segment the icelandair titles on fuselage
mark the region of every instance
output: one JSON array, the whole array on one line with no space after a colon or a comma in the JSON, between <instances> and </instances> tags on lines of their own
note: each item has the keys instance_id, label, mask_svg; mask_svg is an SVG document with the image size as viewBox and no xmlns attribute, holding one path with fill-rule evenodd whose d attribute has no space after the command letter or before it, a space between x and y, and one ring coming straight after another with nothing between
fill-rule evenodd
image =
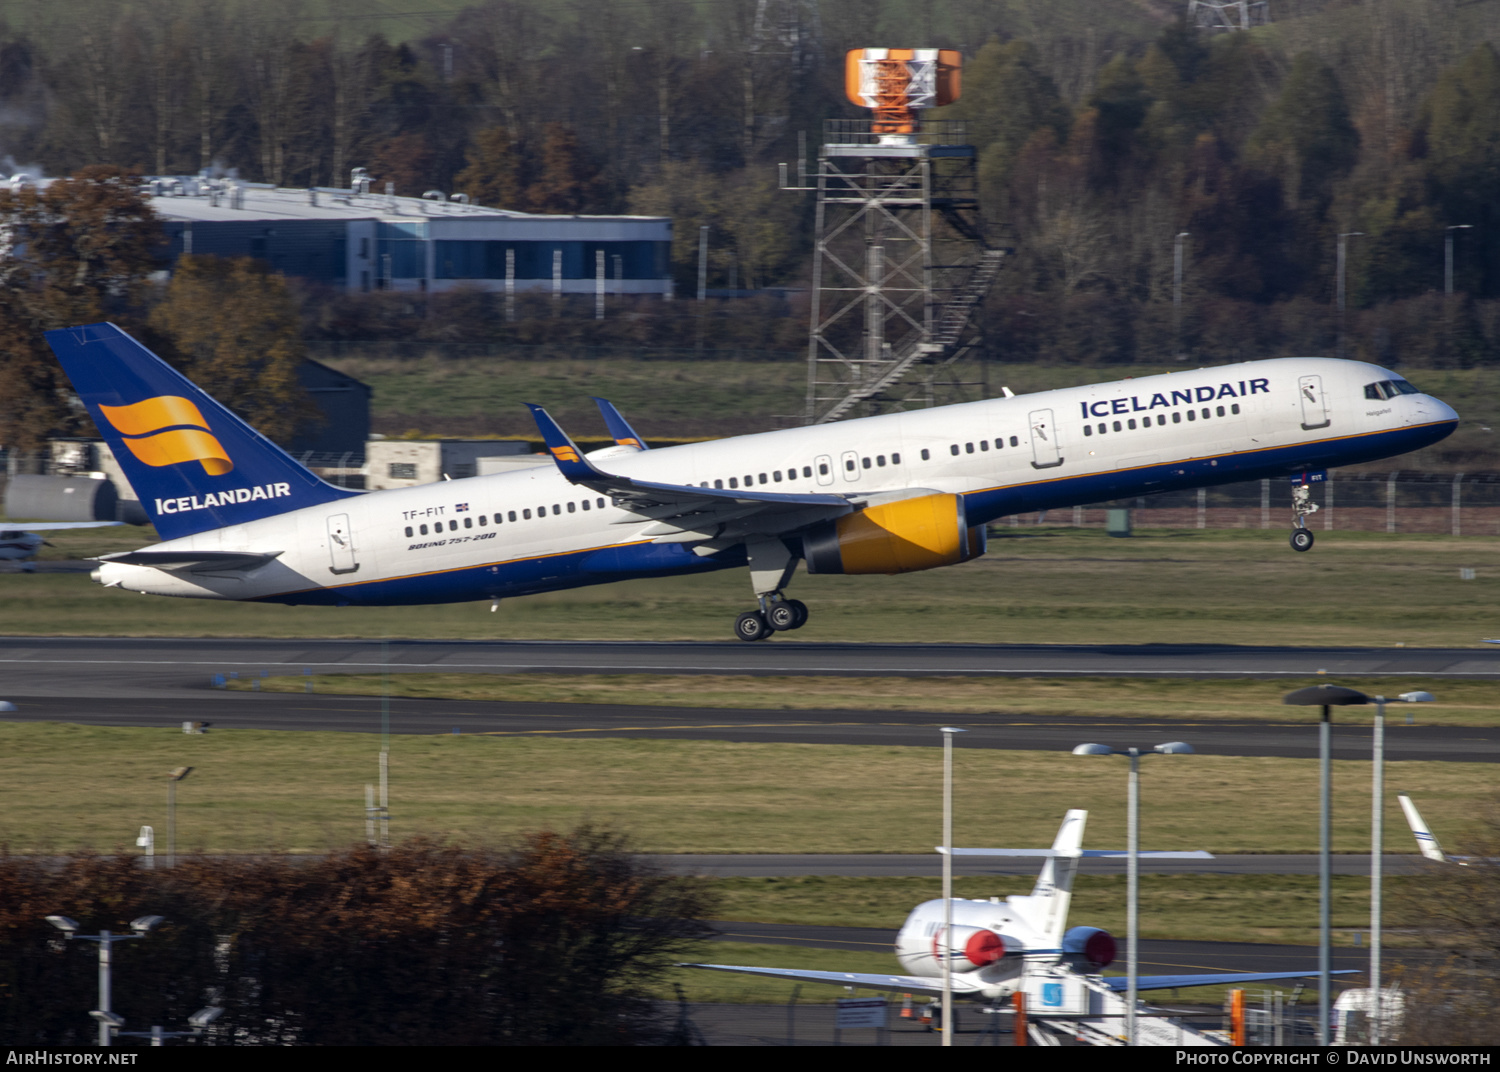
<instances>
[{"instance_id":1,"label":"icelandair titles on fuselage","mask_svg":"<svg viewBox=\"0 0 1500 1072\"><path fill-rule=\"evenodd\" d=\"M1257 393L1270 393L1269 379L1264 378L1238 382L1238 391L1234 383L1224 383L1216 387L1208 386L1170 391L1170 402L1165 393L1153 393L1148 405L1141 405L1138 396L1093 402L1081 402L1082 414L1085 419L1137 412L1143 412L1162 407L1172 407L1178 405L1190 405L1225 398L1238 398Z\"/></svg>"},{"instance_id":2,"label":"icelandair titles on fuselage","mask_svg":"<svg viewBox=\"0 0 1500 1072\"><path fill-rule=\"evenodd\" d=\"M155 500L157 512L164 514L178 514L202 509L252 501L291 496L290 483L275 483L246 488L231 489L216 493L207 493L201 502L198 495Z\"/></svg>"}]
</instances>

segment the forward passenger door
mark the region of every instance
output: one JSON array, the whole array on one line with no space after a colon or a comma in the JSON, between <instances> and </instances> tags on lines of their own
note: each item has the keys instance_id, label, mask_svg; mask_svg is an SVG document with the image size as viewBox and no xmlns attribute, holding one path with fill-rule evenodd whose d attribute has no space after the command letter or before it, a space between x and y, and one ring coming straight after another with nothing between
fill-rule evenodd
<instances>
[{"instance_id":1,"label":"forward passenger door","mask_svg":"<svg viewBox=\"0 0 1500 1072\"><path fill-rule=\"evenodd\" d=\"M1033 451L1033 467L1039 469L1060 466L1064 460L1061 456L1052 409L1032 411L1029 415L1030 435Z\"/></svg>"}]
</instances>

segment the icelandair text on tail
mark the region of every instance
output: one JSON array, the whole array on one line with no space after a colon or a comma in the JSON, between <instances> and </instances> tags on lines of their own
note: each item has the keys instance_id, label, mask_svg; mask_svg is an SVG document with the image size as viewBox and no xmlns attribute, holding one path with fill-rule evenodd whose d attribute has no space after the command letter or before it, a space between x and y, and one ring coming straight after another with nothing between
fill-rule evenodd
<instances>
[{"instance_id":1,"label":"icelandair text on tail","mask_svg":"<svg viewBox=\"0 0 1500 1072\"><path fill-rule=\"evenodd\" d=\"M201 502L197 495L165 499L154 499L158 514L174 514L245 502L291 496L290 483L275 483L246 488L232 489L216 493L207 493Z\"/></svg>"}]
</instances>

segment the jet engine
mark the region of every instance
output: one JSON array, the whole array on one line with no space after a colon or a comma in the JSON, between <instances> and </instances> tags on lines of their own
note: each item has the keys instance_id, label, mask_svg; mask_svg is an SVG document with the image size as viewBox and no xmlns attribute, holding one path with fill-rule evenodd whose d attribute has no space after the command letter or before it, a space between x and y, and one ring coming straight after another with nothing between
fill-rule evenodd
<instances>
[{"instance_id":1,"label":"jet engine","mask_svg":"<svg viewBox=\"0 0 1500 1072\"><path fill-rule=\"evenodd\" d=\"M894 574L924 570L968 561L985 553L986 539L983 526L968 527L962 496L941 493L918 496L869 506L860 511L814 526L803 536L803 549L809 574Z\"/></svg>"},{"instance_id":2,"label":"jet engine","mask_svg":"<svg viewBox=\"0 0 1500 1072\"><path fill-rule=\"evenodd\" d=\"M1115 960L1117 949L1115 940L1109 932L1095 927L1079 926L1068 929L1063 938L1062 949L1065 960L1074 966L1097 972L1105 968Z\"/></svg>"},{"instance_id":3,"label":"jet engine","mask_svg":"<svg viewBox=\"0 0 1500 1072\"><path fill-rule=\"evenodd\" d=\"M952 928L949 941L944 944L942 929L933 937L932 954L935 962L941 965L944 954L943 945L947 945L947 952L953 971L960 972L976 971L994 964L1008 956L1017 956L1025 948L1015 939L984 928L957 925Z\"/></svg>"}]
</instances>

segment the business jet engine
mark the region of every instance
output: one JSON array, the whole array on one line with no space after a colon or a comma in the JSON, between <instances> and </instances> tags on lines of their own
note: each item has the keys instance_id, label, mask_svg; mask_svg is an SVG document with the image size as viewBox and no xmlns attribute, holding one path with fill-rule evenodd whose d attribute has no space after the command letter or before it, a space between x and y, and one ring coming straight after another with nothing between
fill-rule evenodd
<instances>
[{"instance_id":1,"label":"business jet engine","mask_svg":"<svg viewBox=\"0 0 1500 1072\"><path fill-rule=\"evenodd\" d=\"M1094 972L1100 971L1115 961L1117 949L1115 939L1108 931L1083 925L1068 929L1063 938L1062 949L1065 961L1076 968Z\"/></svg>"},{"instance_id":2,"label":"business jet engine","mask_svg":"<svg viewBox=\"0 0 1500 1072\"><path fill-rule=\"evenodd\" d=\"M803 548L809 574L894 574L924 570L964 562L984 554L987 546L984 526L968 526L962 496L935 493L871 505L860 511L815 526L803 536Z\"/></svg>"},{"instance_id":3,"label":"business jet engine","mask_svg":"<svg viewBox=\"0 0 1500 1072\"><path fill-rule=\"evenodd\" d=\"M932 954L935 962L941 964L946 951L954 972L971 972L994 965L1006 957L1018 957L1025 948L1017 939L981 927L954 925L948 942L943 942L944 932L940 929L933 939Z\"/></svg>"}]
</instances>

